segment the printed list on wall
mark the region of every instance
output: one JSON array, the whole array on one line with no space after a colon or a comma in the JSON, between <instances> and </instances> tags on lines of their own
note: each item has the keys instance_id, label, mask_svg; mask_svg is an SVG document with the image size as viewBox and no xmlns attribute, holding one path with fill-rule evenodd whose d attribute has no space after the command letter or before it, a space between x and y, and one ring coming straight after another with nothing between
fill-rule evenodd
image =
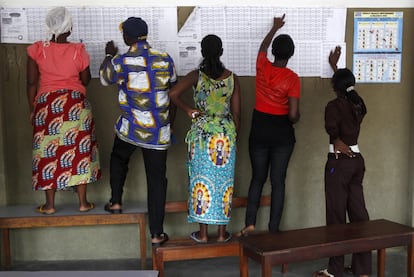
<instances>
[{"instance_id":1,"label":"printed list on wall","mask_svg":"<svg viewBox=\"0 0 414 277\"><path fill-rule=\"evenodd\" d=\"M258 51L261 42L272 26L274 17L279 17L285 14L285 24L276 34L289 34L295 42L295 53L287 65L302 77L310 77L314 76L325 77L331 77L332 73L328 61L329 52L337 45L341 45L344 53L339 62L339 66L345 66L345 31L346 9L330 8L291 8L269 7L196 7L178 33L180 74L183 75L196 68L201 59L200 42L203 37L208 34L217 34L223 41L223 54L222 61L229 69L241 76L255 76L255 64ZM269 59L274 60L269 50Z\"/></svg>"},{"instance_id":2,"label":"printed list on wall","mask_svg":"<svg viewBox=\"0 0 414 277\"><path fill-rule=\"evenodd\" d=\"M114 40L121 53L126 51L119 28L119 24L130 16L142 17L148 24L149 28L148 40L152 47L169 53L175 61L178 73L181 76L198 67L201 60L200 41L206 34L216 34L222 39L224 50L222 60L225 66L240 76L254 76L256 56L260 43L273 24L273 18L285 15L285 24L276 34L289 34L295 42L295 53L287 65L302 77L332 77L332 72L328 63L329 52L338 44L343 48L343 55L339 62L339 66L345 66L345 31L346 9L340 8L294 8L272 7L196 7L180 30L177 29L177 7L69 7L73 17L73 32L69 38L73 42L83 42L91 57L91 72L93 77L98 77L99 66L104 56L105 43L110 40ZM47 39L45 20L49 8L1 8L1 43L18 43L29 44L35 41ZM269 50L269 59L273 59Z\"/></svg>"},{"instance_id":3,"label":"printed list on wall","mask_svg":"<svg viewBox=\"0 0 414 277\"><path fill-rule=\"evenodd\" d=\"M110 7L100 8L96 7L86 8L68 7L73 19L73 28L71 36L67 39L73 42L80 42L84 43L90 56L90 66L92 77L96 78L99 77L99 68L101 63L105 56L105 45L107 41L113 40L118 48L120 53L125 53L128 49L124 42L120 28L120 24L129 17L134 16L143 18L148 24L149 33L148 40L153 47L160 50L169 52L173 59L177 59L177 7ZM32 43L36 41L48 39L45 19L49 8L20 8L22 9L1 8L1 43Z\"/></svg>"},{"instance_id":4,"label":"printed list on wall","mask_svg":"<svg viewBox=\"0 0 414 277\"><path fill-rule=\"evenodd\" d=\"M354 12L354 44L353 69L357 82L362 83L399 83L401 79L402 43L403 17L403 12Z\"/></svg>"}]
</instances>

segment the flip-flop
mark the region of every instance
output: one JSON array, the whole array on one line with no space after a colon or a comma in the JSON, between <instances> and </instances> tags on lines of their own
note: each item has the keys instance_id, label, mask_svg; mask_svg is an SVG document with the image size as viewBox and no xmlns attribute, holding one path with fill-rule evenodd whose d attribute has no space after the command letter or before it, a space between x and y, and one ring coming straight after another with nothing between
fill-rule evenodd
<instances>
[{"instance_id":1,"label":"flip-flop","mask_svg":"<svg viewBox=\"0 0 414 277\"><path fill-rule=\"evenodd\" d=\"M112 203L107 203L106 205L105 203L104 210L106 211L113 214L122 214L122 209L112 209L111 206L112 208Z\"/></svg>"},{"instance_id":2,"label":"flip-flop","mask_svg":"<svg viewBox=\"0 0 414 277\"><path fill-rule=\"evenodd\" d=\"M249 227L245 227L239 231L236 235L236 237L244 237L248 236L251 233L255 231L255 229L254 228L249 230Z\"/></svg>"},{"instance_id":3,"label":"flip-flop","mask_svg":"<svg viewBox=\"0 0 414 277\"><path fill-rule=\"evenodd\" d=\"M55 213L56 211L55 209L51 209L47 210L44 209L45 205L43 205L45 204L41 205L36 208L36 212L47 215L51 215Z\"/></svg>"},{"instance_id":4,"label":"flip-flop","mask_svg":"<svg viewBox=\"0 0 414 277\"><path fill-rule=\"evenodd\" d=\"M232 239L232 235L228 232L226 230L226 238L223 240L217 240L217 242L222 243L224 243L230 241Z\"/></svg>"},{"instance_id":5,"label":"flip-flop","mask_svg":"<svg viewBox=\"0 0 414 277\"><path fill-rule=\"evenodd\" d=\"M197 242L198 243L207 243L207 240L202 240L197 237L197 234L199 234L199 231L195 231L191 233L190 238Z\"/></svg>"},{"instance_id":6,"label":"flip-flop","mask_svg":"<svg viewBox=\"0 0 414 277\"><path fill-rule=\"evenodd\" d=\"M331 274L326 270L328 269L324 269L313 273L313 275L311 276L316 277L333 277L335 276Z\"/></svg>"},{"instance_id":7,"label":"flip-flop","mask_svg":"<svg viewBox=\"0 0 414 277\"><path fill-rule=\"evenodd\" d=\"M95 208L95 207L94 203L89 203L89 207L83 209L79 209L80 212L87 212Z\"/></svg>"},{"instance_id":8,"label":"flip-flop","mask_svg":"<svg viewBox=\"0 0 414 277\"><path fill-rule=\"evenodd\" d=\"M158 242L152 242L152 246L155 247L159 247L163 244L169 240L169 238L167 234L165 233L160 233L162 234L155 235L151 235L151 237L152 239L156 237L160 238L162 240Z\"/></svg>"},{"instance_id":9,"label":"flip-flop","mask_svg":"<svg viewBox=\"0 0 414 277\"><path fill-rule=\"evenodd\" d=\"M345 274L349 275L353 275L353 273L352 266L350 265L346 266L345 265L344 272Z\"/></svg>"}]
</instances>

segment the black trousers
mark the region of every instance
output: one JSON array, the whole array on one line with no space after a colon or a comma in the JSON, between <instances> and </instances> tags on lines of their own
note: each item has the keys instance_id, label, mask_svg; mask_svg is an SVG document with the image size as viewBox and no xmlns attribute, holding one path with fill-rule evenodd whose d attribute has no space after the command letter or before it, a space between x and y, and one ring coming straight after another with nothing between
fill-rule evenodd
<instances>
[{"instance_id":1,"label":"black trousers","mask_svg":"<svg viewBox=\"0 0 414 277\"><path fill-rule=\"evenodd\" d=\"M365 171L364 159L360 154L356 154L356 157L350 158L342 154L336 159L334 154L328 154L328 159L325 168L325 186L326 208L326 219L327 225L346 223L346 217L348 213L349 222L368 221L369 217L365 204L363 189L362 184ZM371 252L365 252L363 253L354 253L352 256L352 269L355 275L371 275L372 271L372 263ZM344 256L338 256L329 258L328 272L336 277L342 277L344 269Z\"/></svg>"},{"instance_id":2,"label":"black trousers","mask_svg":"<svg viewBox=\"0 0 414 277\"><path fill-rule=\"evenodd\" d=\"M286 145L262 145L253 143L249 145L249 151L252 169L252 177L249 188L248 195L248 202L246 210L245 222L245 226L256 225L256 218L260 203L260 199L264 185L268 177L270 170L271 196L270 216L268 226L269 232L278 232L284 206L285 190L285 182L289 161L294 148L294 143Z\"/></svg>"},{"instance_id":3,"label":"black trousers","mask_svg":"<svg viewBox=\"0 0 414 277\"><path fill-rule=\"evenodd\" d=\"M147 186L147 202L148 208L149 226L151 234L159 234L163 232L163 225L165 213L165 207L167 187L166 168L167 150L159 150L147 149L133 145L122 140L115 136L110 162L111 204L122 204L122 197L124 184L128 173L128 165L131 156L134 152L136 148L141 148L145 167Z\"/></svg>"}]
</instances>

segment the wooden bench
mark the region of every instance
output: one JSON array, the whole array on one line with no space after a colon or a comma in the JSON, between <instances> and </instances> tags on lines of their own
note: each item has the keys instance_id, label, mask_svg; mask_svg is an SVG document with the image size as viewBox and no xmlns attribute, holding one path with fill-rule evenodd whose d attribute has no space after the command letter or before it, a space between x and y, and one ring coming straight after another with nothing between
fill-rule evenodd
<instances>
[{"instance_id":1,"label":"wooden bench","mask_svg":"<svg viewBox=\"0 0 414 277\"><path fill-rule=\"evenodd\" d=\"M253 234L239 239L240 243L240 277L248 277L248 257L261 264L262 277L268 277L272 276L272 266L317 259L354 253L376 250L378 251L377 276L384 277L385 265L385 249L391 247L406 246L408 254L407 261L407 277L412 277L414 270L414 246L413 242L414 234L414 228L382 219L370 221L309 228L297 230L286 231L278 233L269 233Z\"/></svg>"},{"instance_id":2,"label":"wooden bench","mask_svg":"<svg viewBox=\"0 0 414 277\"><path fill-rule=\"evenodd\" d=\"M133 203L123 206L123 214L110 214L103 210L103 204L88 212L82 213L77 211L77 205L67 205L57 206L57 212L52 215L45 215L37 213L34 206L22 205L0 207L0 228L3 234L3 240L5 256L5 265L8 266L11 264L11 257L9 233L11 229L51 227L64 227L81 226L104 225L133 224L139 224L141 268L145 269L146 261L146 220L147 208L146 204Z\"/></svg>"},{"instance_id":3,"label":"wooden bench","mask_svg":"<svg viewBox=\"0 0 414 277\"><path fill-rule=\"evenodd\" d=\"M216 242L213 240L207 243L197 243L190 238L181 238L171 239L167 242L159 247L153 248L153 269L159 271L159 277L165 277L164 262L171 261L198 259L216 258L218 257L239 256L240 252L238 238L233 237L230 241L225 243L221 242ZM187 212L187 201L170 201L166 203L166 213ZM233 197L232 202L232 209L236 208L245 207L247 206L247 197ZM260 204L262 206L270 206L270 196L262 196Z\"/></svg>"},{"instance_id":4,"label":"wooden bench","mask_svg":"<svg viewBox=\"0 0 414 277\"><path fill-rule=\"evenodd\" d=\"M57 277L55 276L64 277L114 277L112 276L121 277L158 277L158 272L150 270L143 270L111 271L91 271L86 271L0 271L0 277Z\"/></svg>"}]
</instances>

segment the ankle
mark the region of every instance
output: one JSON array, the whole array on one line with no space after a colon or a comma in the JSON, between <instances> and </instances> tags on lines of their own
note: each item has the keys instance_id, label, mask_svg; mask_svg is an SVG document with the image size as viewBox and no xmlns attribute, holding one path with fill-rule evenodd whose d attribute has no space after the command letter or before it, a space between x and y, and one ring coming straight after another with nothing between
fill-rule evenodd
<instances>
[{"instance_id":1,"label":"ankle","mask_svg":"<svg viewBox=\"0 0 414 277\"><path fill-rule=\"evenodd\" d=\"M243 229L246 231L254 231L255 229L255 225L248 225Z\"/></svg>"}]
</instances>

